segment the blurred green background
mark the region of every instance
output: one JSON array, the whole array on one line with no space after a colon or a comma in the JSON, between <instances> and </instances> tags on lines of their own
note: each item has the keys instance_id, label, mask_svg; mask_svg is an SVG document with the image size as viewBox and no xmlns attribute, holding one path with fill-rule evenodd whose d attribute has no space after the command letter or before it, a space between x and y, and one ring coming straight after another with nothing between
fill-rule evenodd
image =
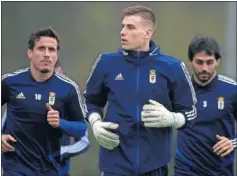
<instances>
[{"instance_id":1,"label":"blurred green background","mask_svg":"<svg viewBox=\"0 0 237 176\"><path fill-rule=\"evenodd\" d=\"M61 47L59 57L61 63L67 75L73 79L79 84L82 93L85 88L85 83L90 71L92 64L100 52L110 52L115 50L120 47L121 11L126 7L138 4L150 7L156 15L158 23L156 33L154 39L164 52L184 60L186 64L190 67L187 57L187 48L191 40L195 35L200 34L209 35L217 39L220 44L224 56L221 61L220 72L228 75L235 79L236 77L236 51L230 49L236 41L234 35L236 36L236 14L234 18L235 21L229 21L228 11L230 7L227 2L1 2L2 14L1 28L2 32L1 37L1 42L2 74L11 71L28 66L29 62L26 54L28 38L30 34L40 28L50 26L54 28L60 36L61 42ZM99 175L98 168L98 147L90 130L91 149L88 152L72 159L72 165L71 172L72 176L94 176ZM174 175L172 174L173 161L170 165L170 176ZM229 36L229 32L235 30L235 34ZM233 22L235 26L233 29Z\"/></svg>"}]
</instances>

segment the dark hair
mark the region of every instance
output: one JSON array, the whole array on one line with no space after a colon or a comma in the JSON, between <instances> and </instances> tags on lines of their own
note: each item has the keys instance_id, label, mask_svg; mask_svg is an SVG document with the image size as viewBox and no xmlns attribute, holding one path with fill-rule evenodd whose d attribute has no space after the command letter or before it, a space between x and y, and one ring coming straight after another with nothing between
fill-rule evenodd
<instances>
[{"instance_id":1,"label":"dark hair","mask_svg":"<svg viewBox=\"0 0 237 176\"><path fill-rule=\"evenodd\" d=\"M197 35L197 36L193 38L189 46L188 51L188 56L190 61L192 61L195 55L200 52L204 51L209 55L214 55L216 60L220 59L221 57L220 48L217 41L213 38L209 36L199 35Z\"/></svg>"},{"instance_id":2,"label":"dark hair","mask_svg":"<svg viewBox=\"0 0 237 176\"><path fill-rule=\"evenodd\" d=\"M122 11L122 19L126 16L136 15L140 15L143 19L151 21L155 29L156 23L156 19L155 15L150 8L144 6L138 5L134 5L136 6L133 6L126 8Z\"/></svg>"},{"instance_id":3,"label":"dark hair","mask_svg":"<svg viewBox=\"0 0 237 176\"><path fill-rule=\"evenodd\" d=\"M28 49L29 49L33 50L35 45L35 42L41 38L39 37L43 37L43 36L47 37L51 37L56 39L57 41L57 49L59 52L60 46L60 40L58 35L52 28L48 27L48 28L39 29L38 31L30 35L30 38L28 42Z\"/></svg>"}]
</instances>

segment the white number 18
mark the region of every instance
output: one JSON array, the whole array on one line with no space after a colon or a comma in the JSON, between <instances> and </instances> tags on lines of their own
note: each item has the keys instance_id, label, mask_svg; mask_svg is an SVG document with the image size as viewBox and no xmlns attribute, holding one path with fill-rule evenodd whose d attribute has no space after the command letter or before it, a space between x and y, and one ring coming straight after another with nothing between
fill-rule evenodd
<instances>
[{"instance_id":1,"label":"white number 18","mask_svg":"<svg viewBox=\"0 0 237 176\"><path fill-rule=\"evenodd\" d=\"M37 100L41 100L41 94L35 94L35 99Z\"/></svg>"}]
</instances>

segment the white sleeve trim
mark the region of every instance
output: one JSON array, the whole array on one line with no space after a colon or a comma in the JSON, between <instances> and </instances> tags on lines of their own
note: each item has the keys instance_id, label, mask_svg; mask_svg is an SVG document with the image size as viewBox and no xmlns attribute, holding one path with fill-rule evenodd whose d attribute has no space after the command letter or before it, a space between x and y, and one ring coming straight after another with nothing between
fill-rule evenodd
<instances>
[{"instance_id":1,"label":"white sleeve trim","mask_svg":"<svg viewBox=\"0 0 237 176\"><path fill-rule=\"evenodd\" d=\"M237 148L237 138L234 139L230 141L232 142L234 148Z\"/></svg>"},{"instance_id":2,"label":"white sleeve trim","mask_svg":"<svg viewBox=\"0 0 237 176\"><path fill-rule=\"evenodd\" d=\"M6 109L2 117L2 130L6 124L7 112L7 111Z\"/></svg>"},{"instance_id":3,"label":"white sleeve trim","mask_svg":"<svg viewBox=\"0 0 237 176\"><path fill-rule=\"evenodd\" d=\"M89 146L88 131L86 131L86 135L81 138L81 140L80 140L75 143L71 145L63 146L61 146L61 150L60 154L62 155L66 153L68 153L73 154L78 153L82 151Z\"/></svg>"},{"instance_id":4,"label":"white sleeve trim","mask_svg":"<svg viewBox=\"0 0 237 176\"><path fill-rule=\"evenodd\" d=\"M185 62L181 62L181 64L180 64L186 78L190 87L193 101L194 106L197 102L196 94L191 80L191 76L190 76L187 66L183 63Z\"/></svg>"}]
</instances>

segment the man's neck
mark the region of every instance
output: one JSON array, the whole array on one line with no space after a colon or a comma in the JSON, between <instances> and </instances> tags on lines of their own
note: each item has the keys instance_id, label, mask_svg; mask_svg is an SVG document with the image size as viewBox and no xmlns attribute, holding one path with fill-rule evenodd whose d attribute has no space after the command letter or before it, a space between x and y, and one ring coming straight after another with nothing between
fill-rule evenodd
<instances>
[{"instance_id":1,"label":"man's neck","mask_svg":"<svg viewBox=\"0 0 237 176\"><path fill-rule=\"evenodd\" d=\"M148 41L149 42L145 42L144 45L143 45L140 47L134 50L137 51L143 51L141 52L149 51L150 47L150 42Z\"/></svg>"},{"instance_id":2,"label":"man's neck","mask_svg":"<svg viewBox=\"0 0 237 176\"><path fill-rule=\"evenodd\" d=\"M53 71L46 73L42 73L38 70L31 66L31 70L30 68L32 76L37 82L43 82L47 80L53 75Z\"/></svg>"}]
</instances>

